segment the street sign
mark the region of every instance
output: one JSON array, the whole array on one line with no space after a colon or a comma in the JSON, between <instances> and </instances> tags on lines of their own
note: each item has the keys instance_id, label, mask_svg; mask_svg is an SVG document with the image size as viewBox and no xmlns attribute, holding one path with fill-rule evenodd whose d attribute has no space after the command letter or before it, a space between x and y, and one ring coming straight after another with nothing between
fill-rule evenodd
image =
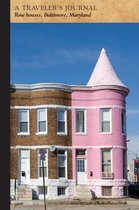
<instances>
[{"instance_id":1,"label":"street sign","mask_svg":"<svg viewBox=\"0 0 139 210\"><path fill-rule=\"evenodd\" d=\"M45 161L45 157L46 151L45 149L40 149L40 159L44 161Z\"/></svg>"}]
</instances>

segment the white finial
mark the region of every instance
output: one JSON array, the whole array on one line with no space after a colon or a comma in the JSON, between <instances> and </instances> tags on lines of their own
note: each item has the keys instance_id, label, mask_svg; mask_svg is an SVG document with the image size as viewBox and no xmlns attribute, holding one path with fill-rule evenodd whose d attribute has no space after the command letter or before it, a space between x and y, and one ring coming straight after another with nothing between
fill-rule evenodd
<instances>
[{"instance_id":1,"label":"white finial","mask_svg":"<svg viewBox=\"0 0 139 210\"><path fill-rule=\"evenodd\" d=\"M102 47L101 53L106 53L106 50L103 48Z\"/></svg>"}]
</instances>

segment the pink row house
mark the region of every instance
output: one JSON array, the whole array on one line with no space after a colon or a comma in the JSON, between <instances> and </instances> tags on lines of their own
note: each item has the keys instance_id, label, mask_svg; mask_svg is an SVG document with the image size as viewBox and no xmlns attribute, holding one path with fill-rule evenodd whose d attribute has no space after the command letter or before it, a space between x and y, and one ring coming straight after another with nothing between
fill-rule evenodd
<instances>
[{"instance_id":1,"label":"pink row house","mask_svg":"<svg viewBox=\"0 0 139 210\"><path fill-rule=\"evenodd\" d=\"M91 190L91 196L96 197L122 197L127 196L127 188L128 184L127 179L127 154L126 131L126 115L125 98L128 94L129 90L120 80L116 74L112 66L104 48L101 51L100 55L92 74L86 86L76 86L72 87L72 136L73 158L73 179L75 179L76 184L76 188L75 192L77 197L88 197Z\"/></svg>"}]
</instances>

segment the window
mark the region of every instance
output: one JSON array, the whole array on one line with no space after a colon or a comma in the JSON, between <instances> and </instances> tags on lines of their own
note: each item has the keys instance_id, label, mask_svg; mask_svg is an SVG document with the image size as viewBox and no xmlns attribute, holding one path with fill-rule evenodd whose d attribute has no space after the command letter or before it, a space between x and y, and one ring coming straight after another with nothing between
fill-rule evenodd
<instances>
[{"instance_id":1,"label":"window","mask_svg":"<svg viewBox=\"0 0 139 210\"><path fill-rule=\"evenodd\" d=\"M66 166L67 164L66 151L64 150L59 150L57 151L57 155L58 161L57 159L58 163L58 177L61 178L66 178L67 174L67 170Z\"/></svg>"},{"instance_id":2,"label":"window","mask_svg":"<svg viewBox=\"0 0 139 210\"><path fill-rule=\"evenodd\" d=\"M112 196L112 187L110 186L103 186L102 189L102 196Z\"/></svg>"},{"instance_id":3,"label":"window","mask_svg":"<svg viewBox=\"0 0 139 210\"><path fill-rule=\"evenodd\" d=\"M126 150L123 150L123 178L127 178L127 154Z\"/></svg>"},{"instance_id":4,"label":"window","mask_svg":"<svg viewBox=\"0 0 139 210\"><path fill-rule=\"evenodd\" d=\"M39 186L39 195L42 194L44 194L44 186ZM47 187L45 185L45 194L47 194Z\"/></svg>"},{"instance_id":5,"label":"window","mask_svg":"<svg viewBox=\"0 0 139 210\"><path fill-rule=\"evenodd\" d=\"M57 191L58 196L65 195L65 187L58 187L58 193Z\"/></svg>"},{"instance_id":6,"label":"window","mask_svg":"<svg viewBox=\"0 0 139 210\"><path fill-rule=\"evenodd\" d=\"M121 114L122 128L122 133L125 134L126 134L126 114L124 110L122 110Z\"/></svg>"},{"instance_id":7,"label":"window","mask_svg":"<svg viewBox=\"0 0 139 210\"><path fill-rule=\"evenodd\" d=\"M38 109L37 112L37 133L46 133L47 131L47 124L46 120L47 112L46 114L47 110L45 109Z\"/></svg>"},{"instance_id":8,"label":"window","mask_svg":"<svg viewBox=\"0 0 139 210\"><path fill-rule=\"evenodd\" d=\"M107 133L111 132L111 118L110 120L111 114L111 109L107 108L103 108L105 109L101 109L101 127L100 125L101 129L101 132Z\"/></svg>"},{"instance_id":9,"label":"window","mask_svg":"<svg viewBox=\"0 0 139 210\"><path fill-rule=\"evenodd\" d=\"M67 132L67 111L65 110L58 110L57 113L57 132L61 134L66 134Z\"/></svg>"},{"instance_id":10,"label":"window","mask_svg":"<svg viewBox=\"0 0 139 210\"><path fill-rule=\"evenodd\" d=\"M19 129L18 129L20 134L28 134L29 132L29 110L20 110L19 113L19 117L18 115L19 119Z\"/></svg>"},{"instance_id":11,"label":"window","mask_svg":"<svg viewBox=\"0 0 139 210\"><path fill-rule=\"evenodd\" d=\"M45 149L40 149L38 152L38 157L39 155L38 160L39 158L38 163L38 175L39 177L43 177L43 168L44 170L44 177L47 177L47 173L48 175L47 170L47 150ZM43 155L44 157L42 160L42 154L41 156L42 153L43 151Z\"/></svg>"},{"instance_id":12,"label":"window","mask_svg":"<svg viewBox=\"0 0 139 210\"><path fill-rule=\"evenodd\" d=\"M76 110L76 132L79 133L84 133L85 131L85 110Z\"/></svg>"},{"instance_id":13,"label":"window","mask_svg":"<svg viewBox=\"0 0 139 210\"><path fill-rule=\"evenodd\" d=\"M102 151L102 178L112 178L111 167L111 150L107 149L103 150Z\"/></svg>"}]
</instances>

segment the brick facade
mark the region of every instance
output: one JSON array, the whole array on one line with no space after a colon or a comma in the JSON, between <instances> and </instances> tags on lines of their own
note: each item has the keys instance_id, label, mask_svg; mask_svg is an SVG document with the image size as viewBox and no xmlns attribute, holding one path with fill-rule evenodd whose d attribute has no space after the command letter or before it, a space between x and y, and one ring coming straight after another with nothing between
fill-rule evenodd
<instances>
[{"instance_id":1,"label":"brick facade","mask_svg":"<svg viewBox=\"0 0 139 210\"><path fill-rule=\"evenodd\" d=\"M18 157L20 149L30 149L30 179L34 180L38 179L38 149L46 146L48 154L48 180L58 179L57 164L57 149L52 153L48 148L52 145L54 145L60 149L61 148L66 147L67 155L67 166L68 164L67 173L67 179L72 179L72 154L70 146L71 146L71 137L72 139L71 130L71 111L69 107L71 106L71 94L69 91L57 90L49 90L31 91L27 91L21 92L23 91L12 90L11 93L11 127L10 125L11 131L11 179L18 179L19 173L19 164ZM37 132L37 106L42 107L47 105L47 134L40 135L36 134ZM29 135L18 135L18 128L19 124L18 119L18 113L21 108L21 111L23 107L27 107L27 110L29 110ZM65 110L67 110L67 135L57 135L57 111L58 107L64 107Z\"/></svg>"}]
</instances>

